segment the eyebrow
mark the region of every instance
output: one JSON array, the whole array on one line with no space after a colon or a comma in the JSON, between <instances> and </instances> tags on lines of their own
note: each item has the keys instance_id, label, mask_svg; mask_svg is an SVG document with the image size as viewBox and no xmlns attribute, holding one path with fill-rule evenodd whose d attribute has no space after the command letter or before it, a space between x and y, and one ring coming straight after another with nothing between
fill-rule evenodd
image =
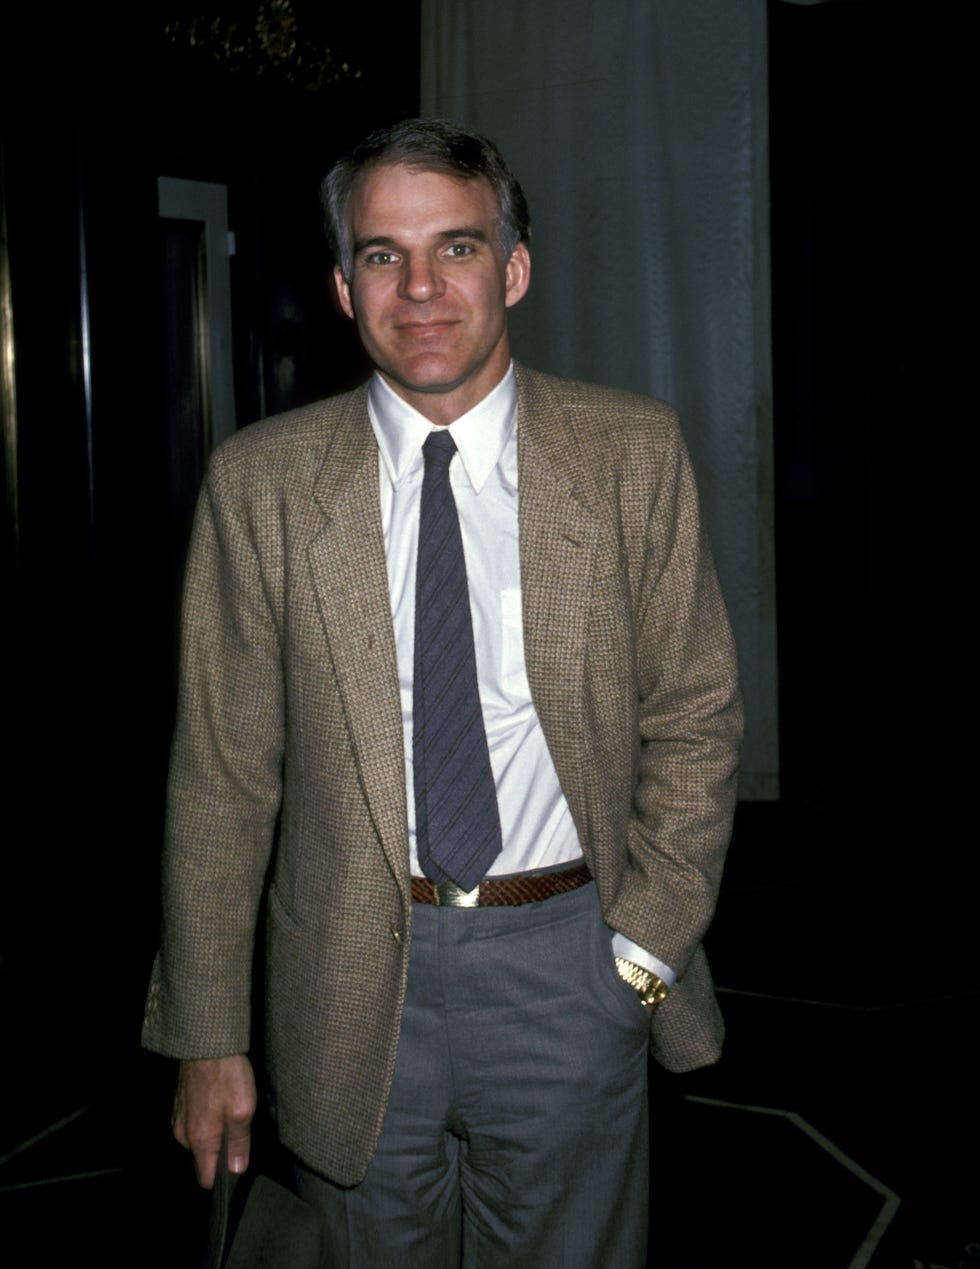
<instances>
[{"instance_id":1,"label":"eyebrow","mask_svg":"<svg viewBox=\"0 0 980 1269\"><path fill-rule=\"evenodd\" d=\"M356 239L354 243L354 252L358 253L370 247L394 247L396 244L394 238L380 236L364 239Z\"/></svg>"},{"instance_id":2,"label":"eyebrow","mask_svg":"<svg viewBox=\"0 0 980 1269\"><path fill-rule=\"evenodd\" d=\"M490 242L486 232L480 228L463 226L440 231L437 236L442 241L450 241L463 238L484 243ZM380 235L364 239L356 239L354 243L354 250L355 254L370 248L390 248L397 249L397 241L393 237Z\"/></svg>"},{"instance_id":3,"label":"eyebrow","mask_svg":"<svg viewBox=\"0 0 980 1269\"><path fill-rule=\"evenodd\" d=\"M476 227L461 227L440 231L439 237L444 240L449 240L461 238L468 238L476 241L485 242L489 241L488 236L483 230Z\"/></svg>"}]
</instances>

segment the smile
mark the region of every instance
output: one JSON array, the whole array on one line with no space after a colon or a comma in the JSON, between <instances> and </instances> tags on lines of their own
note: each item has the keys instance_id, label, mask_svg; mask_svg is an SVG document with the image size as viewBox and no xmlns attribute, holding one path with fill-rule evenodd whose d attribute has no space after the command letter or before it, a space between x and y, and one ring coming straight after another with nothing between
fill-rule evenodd
<instances>
[{"instance_id":1,"label":"smile","mask_svg":"<svg viewBox=\"0 0 980 1269\"><path fill-rule=\"evenodd\" d=\"M414 337L425 337L431 335L439 335L450 329L456 322L452 320L441 320L428 322L408 322L396 324L395 329L403 334Z\"/></svg>"}]
</instances>

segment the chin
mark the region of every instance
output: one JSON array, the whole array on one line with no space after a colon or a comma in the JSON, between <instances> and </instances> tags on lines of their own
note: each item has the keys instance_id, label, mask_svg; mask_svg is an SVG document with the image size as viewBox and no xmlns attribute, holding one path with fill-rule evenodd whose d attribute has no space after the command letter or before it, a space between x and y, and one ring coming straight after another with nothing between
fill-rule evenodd
<instances>
[{"instance_id":1,"label":"chin","mask_svg":"<svg viewBox=\"0 0 980 1269\"><path fill-rule=\"evenodd\" d=\"M425 364L408 367L400 367L388 372L391 378L408 390L416 392L432 392L449 391L456 387L467 377L465 373L460 373L450 366L438 363L435 358Z\"/></svg>"}]
</instances>

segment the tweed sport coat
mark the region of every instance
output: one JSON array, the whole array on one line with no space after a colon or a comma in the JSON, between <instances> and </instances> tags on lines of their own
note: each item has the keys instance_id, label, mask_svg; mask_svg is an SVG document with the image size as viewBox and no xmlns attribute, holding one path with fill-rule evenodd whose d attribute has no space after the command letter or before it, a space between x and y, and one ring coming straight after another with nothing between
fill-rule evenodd
<instances>
[{"instance_id":1,"label":"tweed sport coat","mask_svg":"<svg viewBox=\"0 0 980 1269\"><path fill-rule=\"evenodd\" d=\"M199 503L186 581L180 700L171 766L161 942L147 1003L143 1042L149 1049L185 1059L248 1052L253 945L261 903L267 901L266 1022L270 1081L281 1139L306 1163L344 1185L363 1178L378 1139L395 1060L412 931L402 718L379 500L378 455L362 389L245 428L215 452ZM688 1069L717 1059L723 1030L700 942L713 912L732 815L741 718L734 649L679 428L672 409L647 397L549 377L518 366L519 541L526 665L533 699L609 925L675 967L680 979L653 1017L653 1054L669 1069Z\"/></svg>"}]
</instances>

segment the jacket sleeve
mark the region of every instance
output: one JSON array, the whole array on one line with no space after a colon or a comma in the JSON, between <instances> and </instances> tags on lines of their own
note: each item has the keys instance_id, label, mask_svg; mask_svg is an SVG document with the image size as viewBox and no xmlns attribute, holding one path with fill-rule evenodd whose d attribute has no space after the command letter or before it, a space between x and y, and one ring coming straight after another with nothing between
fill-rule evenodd
<instances>
[{"instance_id":1,"label":"jacket sleeve","mask_svg":"<svg viewBox=\"0 0 980 1269\"><path fill-rule=\"evenodd\" d=\"M245 464L219 450L212 463L197 509L185 583L178 708L170 771L162 886L162 933L146 1007L143 1042L147 1048L181 1058L215 1057L244 1052L249 1048L252 958L257 916L280 808L284 735L284 693L274 587L275 568L260 556L259 541L268 556L269 528L258 523L261 512L246 495Z\"/></svg>"},{"instance_id":2,"label":"jacket sleeve","mask_svg":"<svg viewBox=\"0 0 980 1269\"><path fill-rule=\"evenodd\" d=\"M637 690L637 733L632 805L627 835L628 868L609 920L614 928L669 965L683 981L713 915L734 809L742 723L736 652L715 569L701 520L693 473L673 411L656 430L656 445L629 479L625 503L633 508L626 543L634 610Z\"/></svg>"}]
</instances>

